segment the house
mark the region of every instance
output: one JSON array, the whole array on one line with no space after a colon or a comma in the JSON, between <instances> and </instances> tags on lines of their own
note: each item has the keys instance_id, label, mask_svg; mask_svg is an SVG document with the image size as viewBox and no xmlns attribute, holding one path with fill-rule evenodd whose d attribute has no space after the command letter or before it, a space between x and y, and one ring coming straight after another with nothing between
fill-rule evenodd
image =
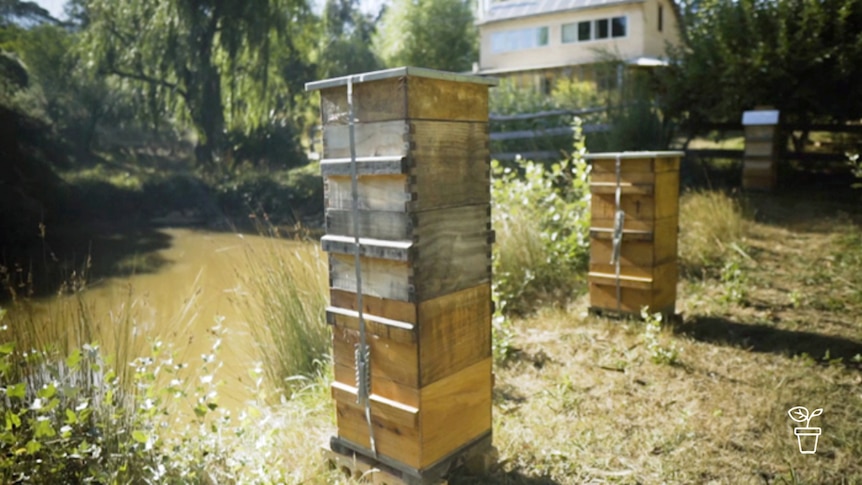
<instances>
[{"instance_id":1,"label":"house","mask_svg":"<svg viewBox=\"0 0 862 485\"><path fill-rule=\"evenodd\" d=\"M672 0L479 0L477 22L480 34L480 61L474 68L474 73L512 79L518 86L531 87L549 93L555 80L562 77L575 80L594 81L599 89L612 89L619 86L623 78L623 64L634 68L651 68L664 65L663 59L667 43L679 43L680 18L678 9ZM624 61L611 69L600 61L612 58Z\"/></svg>"}]
</instances>

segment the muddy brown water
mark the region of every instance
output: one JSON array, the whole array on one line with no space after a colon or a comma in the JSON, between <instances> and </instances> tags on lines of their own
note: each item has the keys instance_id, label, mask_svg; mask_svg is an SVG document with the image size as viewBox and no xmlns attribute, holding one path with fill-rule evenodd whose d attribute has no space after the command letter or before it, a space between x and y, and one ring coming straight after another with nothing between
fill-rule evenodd
<instances>
[{"instance_id":1,"label":"muddy brown water","mask_svg":"<svg viewBox=\"0 0 862 485\"><path fill-rule=\"evenodd\" d=\"M165 242L160 248L144 253L127 254L118 259L118 265L128 269L128 275L114 276L90 281L78 300L70 296L39 298L25 308L9 308L8 322L25 322L41 328L57 322L73 323L81 301L93 319L100 322L100 339L105 352L110 354L111 332L119 332L121 324L133 333L133 349L123 355L146 355L155 340L163 342L163 348L173 352L175 362L189 363L189 380L198 380L204 375L209 375L218 361L223 364L214 377L222 383L218 386L219 405L237 411L256 395L248 371L258 365L259 359L249 325L249 308L255 297L245 288L248 268L268 261L251 262L248 258L271 258L282 251L310 258L320 257L314 243L272 239L255 235L245 235L188 228L162 228L154 231ZM216 353L216 360L204 373L202 356L212 353L215 338L212 328L218 324L222 327L221 345ZM110 251L110 240L98 250ZM142 272L136 272L135 266L146 269ZM157 265L147 265L152 261L159 261Z\"/></svg>"}]
</instances>

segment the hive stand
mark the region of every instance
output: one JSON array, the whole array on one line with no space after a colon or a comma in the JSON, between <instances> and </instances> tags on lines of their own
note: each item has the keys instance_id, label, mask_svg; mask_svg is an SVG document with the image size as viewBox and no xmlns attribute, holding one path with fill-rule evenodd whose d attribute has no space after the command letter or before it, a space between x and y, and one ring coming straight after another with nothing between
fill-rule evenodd
<instances>
[{"instance_id":1,"label":"hive stand","mask_svg":"<svg viewBox=\"0 0 862 485\"><path fill-rule=\"evenodd\" d=\"M325 186L325 230L321 246L329 253L330 293L327 321L332 327L335 382L331 385L338 426L327 453L370 464L410 483L438 482L459 456L491 449L491 277L490 158L488 146L488 89L494 80L408 67L353 76L354 145L358 187L360 254L364 318L370 350L371 372L370 413L378 455L372 453L364 405L359 404L354 350L359 339L350 139L347 77L308 83L307 90L320 90L323 137L321 168Z\"/></svg>"},{"instance_id":2,"label":"hive stand","mask_svg":"<svg viewBox=\"0 0 862 485\"><path fill-rule=\"evenodd\" d=\"M639 315L642 307L648 307L650 312L658 312L668 317L674 316L678 274L677 255L679 184L679 169L682 152L622 152L593 154L585 156L592 166L590 186L591 196L590 262L588 277L591 311L605 314ZM620 251L620 275L617 281L616 266L612 261L615 212L619 209L625 212ZM619 208L616 203L618 181L620 193ZM616 166L618 158L620 169L618 178ZM617 285L621 293L617 299Z\"/></svg>"}]
</instances>

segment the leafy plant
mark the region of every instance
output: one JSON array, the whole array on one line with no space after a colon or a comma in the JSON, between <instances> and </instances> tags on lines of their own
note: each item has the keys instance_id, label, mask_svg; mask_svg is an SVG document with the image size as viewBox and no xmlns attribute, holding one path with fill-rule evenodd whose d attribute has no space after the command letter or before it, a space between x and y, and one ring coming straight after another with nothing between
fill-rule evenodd
<instances>
[{"instance_id":1,"label":"leafy plant","mask_svg":"<svg viewBox=\"0 0 862 485\"><path fill-rule=\"evenodd\" d=\"M734 260L728 260L721 270L720 277L724 291L722 299L725 303L739 304L745 301L747 294L748 277L738 262Z\"/></svg>"},{"instance_id":2,"label":"leafy plant","mask_svg":"<svg viewBox=\"0 0 862 485\"><path fill-rule=\"evenodd\" d=\"M667 346L663 345L661 341L662 325L663 318L661 313L650 314L647 307L641 308L641 317L644 321L644 340L651 359L654 363L672 365L677 363L682 349L677 348L674 344Z\"/></svg>"},{"instance_id":3,"label":"leafy plant","mask_svg":"<svg viewBox=\"0 0 862 485\"><path fill-rule=\"evenodd\" d=\"M526 312L541 300L550 297L558 300L566 297L582 277L588 255L589 205L588 166L582 158L583 140L576 125L576 138L573 156L549 167L529 161L518 160L516 168L504 167L497 161L492 161L492 216L497 239L494 249L494 291L499 311L505 314Z\"/></svg>"},{"instance_id":4,"label":"leafy plant","mask_svg":"<svg viewBox=\"0 0 862 485\"><path fill-rule=\"evenodd\" d=\"M788 415L796 422L800 423L805 422L805 427L810 427L810 420L815 417L820 415L823 413L823 409L821 408L816 409L809 414L809 412L806 407L801 406L797 406L792 408L788 411Z\"/></svg>"}]
</instances>

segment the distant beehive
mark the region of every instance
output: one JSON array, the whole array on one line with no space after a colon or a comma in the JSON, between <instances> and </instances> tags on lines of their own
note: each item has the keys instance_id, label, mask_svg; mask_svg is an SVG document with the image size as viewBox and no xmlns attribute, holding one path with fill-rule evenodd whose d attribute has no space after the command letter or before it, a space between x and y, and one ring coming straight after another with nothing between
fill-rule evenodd
<instances>
[{"instance_id":1,"label":"distant beehive","mask_svg":"<svg viewBox=\"0 0 862 485\"><path fill-rule=\"evenodd\" d=\"M591 194L591 223L589 287L591 309L596 311L638 314L642 307L668 315L674 314L678 274L677 253L679 182L679 169L682 152L623 152L592 154L585 157L592 165L590 188ZM615 258L615 235L618 236L618 258ZM620 210L623 214L621 227L616 216Z\"/></svg>"},{"instance_id":2,"label":"distant beehive","mask_svg":"<svg viewBox=\"0 0 862 485\"><path fill-rule=\"evenodd\" d=\"M488 88L493 80L414 68L399 68L353 76L354 140L358 189L358 208L363 306L370 350L371 416L379 461L398 469L421 474L474 444L490 445L491 424L491 272L490 163L488 144ZM307 90L320 90L323 131L322 173L325 185L326 234L322 239L323 250L329 252L331 303L326 316L333 329L334 382L332 388L337 414L338 436L332 439L333 444L371 457L369 434L364 405L358 404L355 347L359 339L349 124L348 77L308 83Z\"/></svg>"},{"instance_id":3,"label":"distant beehive","mask_svg":"<svg viewBox=\"0 0 862 485\"><path fill-rule=\"evenodd\" d=\"M769 191L774 189L777 183L777 169L780 146L779 112L774 110L756 110L744 112L742 121L745 135L745 143L742 184L744 189Z\"/></svg>"}]
</instances>

